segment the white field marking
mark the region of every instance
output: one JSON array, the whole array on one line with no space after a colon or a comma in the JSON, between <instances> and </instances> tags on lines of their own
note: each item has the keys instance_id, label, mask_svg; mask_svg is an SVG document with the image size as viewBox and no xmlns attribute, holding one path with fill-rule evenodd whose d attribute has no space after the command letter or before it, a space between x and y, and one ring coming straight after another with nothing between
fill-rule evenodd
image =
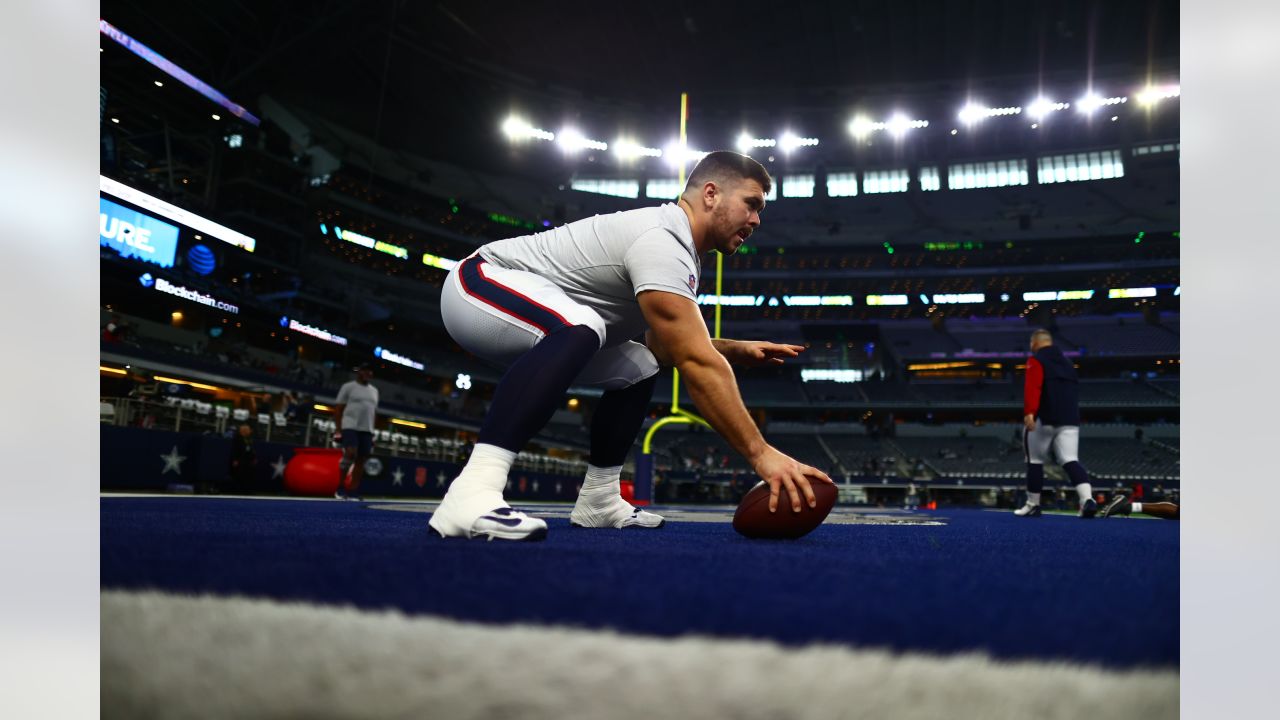
<instances>
[{"instance_id":1,"label":"white field marking","mask_svg":"<svg viewBox=\"0 0 1280 720\"><path fill-rule=\"evenodd\" d=\"M836 506L823 524L861 524L915 526L932 526L945 525L946 516L940 515L924 515L893 508L859 508ZM644 509L654 512L673 522L690 522L727 523L732 521L736 505L707 505L703 506L644 506ZM343 502L330 497L205 495L133 492L101 492L100 498L167 498L179 501L195 498L210 500L225 499L271 501L324 502ZM370 509L409 512L432 513L439 504L440 499L408 498L366 498L361 504ZM573 505L569 502L525 502L515 499L514 506L535 516L547 518L569 518Z\"/></svg>"},{"instance_id":2,"label":"white field marking","mask_svg":"<svg viewBox=\"0 0 1280 720\"><path fill-rule=\"evenodd\" d=\"M823 525L887 525L910 526L945 526L945 517L928 517L902 512L891 514L879 509L872 511L836 507L824 521ZM735 508L731 506L708 506L703 508L681 507L644 506L643 509L662 515L669 522L717 523L732 523ZM572 507L567 505L550 506L538 503L522 503L516 500L513 506L539 518L569 518ZM370 509L408 512L431 513L439 503L434 500L430 505L424 503L415 505L368 503Z\"/></svg>"},{"instance_id":3,"label":"white field marking","mask_svg":"<svg viewBox=\"0 0 1280 720\"><path fill-rule=\"evenodd\" d=\"M104 591L101 595L101 705L104 717L258 718L263 717L421 717L478 720L482 718L652 718L776 720L794 718L1035 718L1146 719L1179 717L1178 668L1120 670L1057 662L1000 662L979 654L937 656L828 645L787 648L772 642L689 636L667 639L556 627L465 623L434 617L247 599Z\"/></svg>"}]
</instances>

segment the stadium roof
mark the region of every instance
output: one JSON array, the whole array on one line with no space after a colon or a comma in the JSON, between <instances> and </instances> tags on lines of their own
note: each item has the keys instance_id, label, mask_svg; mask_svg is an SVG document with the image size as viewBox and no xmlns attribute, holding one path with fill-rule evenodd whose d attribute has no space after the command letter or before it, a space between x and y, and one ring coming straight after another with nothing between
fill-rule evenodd
<instances>
[{"instance_id":1,"label":"stadium roof","mask_svg":"<svg viewBox=\"0 0 1280 720\"><path fill-rule=\"evenodd\" d=\"M691 93L691 123L742 124L783 121L816 126L818 115L840 128L857 107L903 105L914 110L980 92L1022 102L1041 85L1077 94L1086 83L1178 76L1178 3L1166 0L1058 1L982 0L825 0L797 3L738 0L549 3L472 1L362 3L349 0L257 4L187 0L147 4L106 0L101 17L250 108L262 92L302 106L388 145L426 156L500 167L505 159L497 125L510 111L534 111L550 125L575 121L650 134L669 134L676 122L680 91Z\"/></svg>"}]
</instances>

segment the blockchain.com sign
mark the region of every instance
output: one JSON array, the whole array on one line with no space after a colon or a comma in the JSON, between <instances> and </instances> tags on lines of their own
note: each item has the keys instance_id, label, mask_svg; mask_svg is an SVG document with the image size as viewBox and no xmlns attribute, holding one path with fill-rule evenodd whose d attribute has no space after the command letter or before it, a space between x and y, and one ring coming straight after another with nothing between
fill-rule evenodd
<instances>
[{"instance_id":1,"label":"blockchain.com sign","mask_svg":"<svg viewBox=\"0 0 1280 720\"><path fill-rule=\"evenodd\" d=\"M111 248L123 257L135 258L167 268L174 266L180 228L106 199L100 197L100 246Z\"/></svg>"}]
</instances>

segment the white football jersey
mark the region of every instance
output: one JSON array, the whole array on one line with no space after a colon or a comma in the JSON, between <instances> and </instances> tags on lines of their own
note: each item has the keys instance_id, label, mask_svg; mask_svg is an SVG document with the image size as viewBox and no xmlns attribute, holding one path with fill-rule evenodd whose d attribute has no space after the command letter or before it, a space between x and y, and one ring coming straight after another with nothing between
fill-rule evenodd
<instances>
[{"instance_id":1,"label":"white football jersey","mask_svg":"<svg viewBox=\"0 0 1280 720\"><path fill-rule=\"evenodd\" d=\"M594 216L539 233L490 243L478 249L481 257L495 266L534 273L559 286L570 298L595 310L606 321L606 348L633 339L648 329L635 296L643 290L657 290L679 294L696 302L701 263L693 242L688 216L677 204L669 203L659 206Z\"/></svg>"}]
</instances>

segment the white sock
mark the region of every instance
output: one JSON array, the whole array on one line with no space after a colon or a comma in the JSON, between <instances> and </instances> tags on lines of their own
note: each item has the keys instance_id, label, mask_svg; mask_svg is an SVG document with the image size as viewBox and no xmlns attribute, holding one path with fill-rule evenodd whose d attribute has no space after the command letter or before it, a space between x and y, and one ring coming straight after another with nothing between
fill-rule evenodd
<instances>
[{"instance_id":1,"label":"white sock","mask_svg":"<svg viewBox=\"0 0 1280 720\"><path fill-rule=\"evenodd\" d=\"M1131 504L1131 513L1142 513L1142 503L1135 502Z\"/></svg>"},{"instance_id":2,"label":"white sock","mask_svg":"<svg viewBox=\"0 0 1280 720\"><path fill-rule=\"evenodd\" d=\"M593 505L606 505L612 503L613 499L620 498L620 478L622 466L607 467L603 468L588 464L587 472L582 484L579 496L580 499Z\"/></svg>"},{"instance_id":3,"label":"white sock","mask_svg":"<svg viewBox=\"0 0 1280 720\"><path fill-rule=\"evenodd\" d=\"M1041 493L1039 492L1028 492L1027 497L1026 504L1033 506L1039 506Z\"/></svg>"},{"instance_id":4,"label":"white sock","mask_svg":"<svg viewBox=\"0 0 1280 720\"><path fill-rule=\"evenodd\" d=\"M476 444L464 469L449 487L448 494L454 494L456 489L459 495L464 495L485 491L496 492L500 496L506 485L508 475L517 453L489 444Z\"/></svg>"},{"instance_id":5,"label":"white sock","mask_svg":"<svg viewBox=\"0 0 1280 720\"><path fill-rule=\"evenodd\" d=\"M1083 505L1085 501L1092 498L1091 483L1081 483L1076 486L1076 489L1080 504Z\"/></svg>"}]
</instances>

